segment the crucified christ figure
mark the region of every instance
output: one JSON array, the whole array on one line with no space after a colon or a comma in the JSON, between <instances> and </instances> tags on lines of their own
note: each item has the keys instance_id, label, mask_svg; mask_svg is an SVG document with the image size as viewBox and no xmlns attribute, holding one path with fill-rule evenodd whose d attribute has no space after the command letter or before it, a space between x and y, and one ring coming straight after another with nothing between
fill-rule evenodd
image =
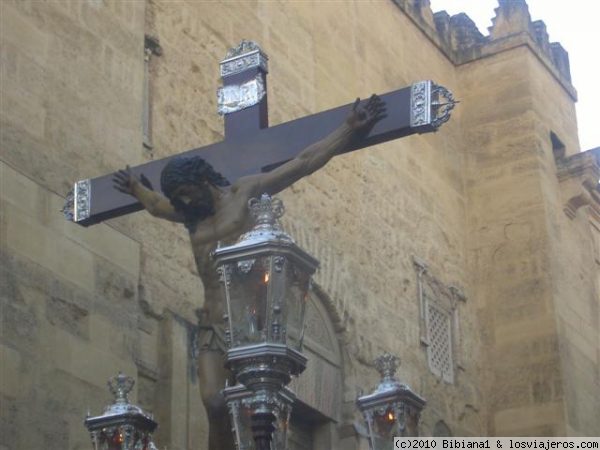
<instances>
[{"instance_id":1,"label":"crucified christ figure","mask_svg":"<svg viewBox=\"0 0 600 450\"><path fill-rule=\"evenodd\" d=\"M346 150L353 142L366 136L377 122L386 116L385 103L374 94L365 103L357 99L344 122L328 136L304 149L297 157L269 172L240 178L232 185L200 157L176 157L170 160L161 173L161 188L164 196L153 190L143 175L139 180L128 168L114 173L114 186L117 190L135 197L149 213L157 217L184 224L188 231L198 272L204 286L205 300L201 322L201 352L199 356L198 369L202 399L209 419L209 450L230 450L234 448L227 409L221 392L229 375L224 368L223 355L226 350L222 330L224 306L217 274L212 262L211 254L219 241L226 243L233 241L252 226L247 207L249 199L259 197L264 193L274 195L306 176L323 167L333 156Z\"/></svg>"}]
</instances>

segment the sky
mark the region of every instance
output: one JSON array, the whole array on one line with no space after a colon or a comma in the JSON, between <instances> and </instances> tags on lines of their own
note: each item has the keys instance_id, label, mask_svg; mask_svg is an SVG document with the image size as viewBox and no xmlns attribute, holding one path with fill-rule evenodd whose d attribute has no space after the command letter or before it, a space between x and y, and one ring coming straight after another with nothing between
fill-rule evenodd
<instances>
[{"instance_id":1,"label":"sky","mask_svg":"<svg viewBox=\"0 0 600 450\"><path fill-rule=\"evenodd\" d=\"M580 146L582 151L600 146L600 119L599 115L600 93L600 28L598 21L600 14L600 0L526 0L532 20L544 20L551 42L560 42L569 54L572 82L578 93L578 101L576 105ZM497 0L430 0L434 12L445 10L452 15L463 12L470 16L484 35L488 35L488 29L495 14L494 9L498 4Z\"/></svg>"}]
</instances>

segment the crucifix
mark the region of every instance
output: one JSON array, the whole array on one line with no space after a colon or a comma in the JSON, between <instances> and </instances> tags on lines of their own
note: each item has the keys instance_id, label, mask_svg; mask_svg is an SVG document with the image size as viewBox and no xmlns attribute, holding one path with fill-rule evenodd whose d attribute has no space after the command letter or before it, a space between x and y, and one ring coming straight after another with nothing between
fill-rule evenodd
<instances>
[{"instance_id":1,"label":"crucifix","mask_svg":"<svg viewBox=\"0 0 600 450\"><path fill-rule=\"evenodd\" d=\"M349 104L294 120L272 127L268 127L267 81L268 57L254 42L244 40L236 47L230 50L219 66L224 86L218 90L218 112L224 116L225 140L184 152L186 156L200 156L232 183L244 175L268 172L298 155L304 148L328 135L342 122L353 104ZM456 103L451 93L445 88L427 80L379 96L387 106L387 116L374 125L367 137L350 145L344 152L349 152L417 133L435 132L450 116L450 112ZM64 213L67 218L83 226L91 225L143 209L142 205L134 198L113 190L112 173L95 178L77 181L65 204ZM134 174L143 174L155 186L159 186L160 173L172 156L146 163L131 169Z\"/></svg>"},{"instance_id":2,"label":"crucifix","mask_svg":"<svg viewBox=\"0 0 600 450\"><path fill-rule=\"evenodd\" d=\"M171 221L184 223L189 232L191 244L199 275L203 282L205 302L201 315L198 367L202 398L209 418L209 449L218 450L233 448L224 400L221 393L228 375L224 369L222 360L225 344L222 326L223 306L220 296L220 283L210 256L219 241L230 241L249 229L248 199L266 194L273 195L322 167L334 156L412 134L435 131L450 118L450 112L456 103L448 90L429 81L422 81L405 88L336 108L272 127L268 127L266 83L267 57L255 43L243 40L221 63L222 86L218 92L218 112L224 116L225 137L223 141L160 160L90 180L78 180L65 208L66 217L81 225L87 226L145 208L150 214Z\"/></svg>"}]
</instances>

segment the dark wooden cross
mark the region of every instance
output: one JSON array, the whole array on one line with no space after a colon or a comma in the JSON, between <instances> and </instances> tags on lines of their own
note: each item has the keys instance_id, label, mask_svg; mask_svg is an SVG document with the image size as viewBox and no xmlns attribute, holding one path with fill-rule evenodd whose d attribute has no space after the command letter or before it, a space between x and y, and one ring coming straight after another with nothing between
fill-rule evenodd
<instances>
[{"instance_id":1,"label":"dark wooden cross","mask_svg":"<svg viewBox=\"0 0 600 450\"><path fill-rule=\"evenodd\" d=\"M306 147L326 136L341 124L352 107L352 103L275 126L269 127L266 95L267 57L256 44L250 41L244 41L237 47L230 50L220 66L223 85L219 90L219 113L224 115L225 140L181 153L186 156L199 155L232 183L242 176L269 171L293 158ZM387 106L387 117L377 123L367 137L347 150L352 151L413 134L436 131L440 125L448 120L455 101L448 90L429 81L422 81L380 96ZM113 188L112 173L97 178L78 181L68 198L64 211L67 218L81 225L87 226L143 209L133 197L119 192ZM160 173L170 157L149 162L131 169L135 175L145 174L155 189L160 189Z\"/></svg>"}]
</instances>

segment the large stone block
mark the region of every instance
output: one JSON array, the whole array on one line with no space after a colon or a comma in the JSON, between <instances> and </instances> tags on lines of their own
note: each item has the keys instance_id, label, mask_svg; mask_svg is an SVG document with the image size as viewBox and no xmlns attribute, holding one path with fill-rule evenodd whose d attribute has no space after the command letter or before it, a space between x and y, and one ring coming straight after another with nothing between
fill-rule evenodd
<instances>
[{"instance_id":1,"label":"large stone block","mask_svg":"<svg viewBox=\"0 0 600 450\"><path fill-rule=\"evenodd\" d=\"M119 371L129 374L136 374L136 368L132 355L124 345L123 332L113 325L107 347L100 348L97 343L92 343L82 340L63 330L56 329L44 344L44 349L48 359L55 361L57 366L63 371L86 382L104 389L107 380Z\"/></svg>"},{"instance_id":2,"label":"large stone block","mask_svg":"<svg viewBox=\"0 0 600 450\"><path fill-rule=\"evenodd\" d=\"M3 392L0 396L0 448L3 450L17 450L17 446L20 440L19 438L20 432L17 421L17 416L19 412L19 409L16 398L10 395L11 394L5 395Z\"/></svg>"},{"instance_id":3,"label":"large stone block","mask_svg":"<svg viewBox=\"0 0 600 450\"><path fill-rule=\"evenodd\" d=\"M80 245L92 252L109 260L131 275L137 277L139 272L139 243L106 225L101 225L92 229L86 229L66 221L60 210L65 202L63 198L47 190L34 181L13 169L4 163L0 163L0 173L2 185L1 193L2 199L10 203L10 207L14 207L33 219L27 222L38 222L38 233L27 230L23 233L32 238L39 234L47 234L42 229L49 229L57 235L63 235L65 239L74 242L65 244L67 246ZM41 252L42 248L37 242L34 246Z\"/></svg>"},{"instance_id":4,"label":"large stone block","mask_svg":"<svg viewBox=\"0 0 600 450\"><path fill-rule=\"evenodd\" d=\"M21 394L22 384L18 382L20 378L19 375L22 370L22 356L20 352L14 348L0 343L0 360L3 362L0 365L0 392L8 396L17 396Z\"/></svg>"},{"instance_id":5,"label":"large stone block","mask_svg":"<svg viewBox=\"0 0 600 450\"><path fill-rule=\"evenodd\" d=\"M33 306L13 303L12 299L4 297L0 297L0 303L2 311L0 318L1 327L0 328L0 334L2 341L12 347L30 354L35 352L35 350L40 341L39 324L39 318Z\"/></svg>"},{"instance_id":6,"label":"large stone block","mask_svg":"<svg viewBox=\"0 0 600 450\"><path fill-rule=\"evenodd\" d=\"M42 138L45 136L46 118L46 109L41 98L35 96L30 93L21 91L22 92L8 92L4 89L0 90L3 100L0 110L0 114L3 122L8 122L19 128L25 128L29 134L36 138Z\"/></svg>"},{"instance_id":7,"label":"large stone block","mask_svg":"<svg viewBox=\"0 0 600 450\"><path fill-rule=\"evenodd\" d=\"M58 297L50 296L46 302L46 319L50 324L61 328L78 337L85 339L89 339L89 319L88 321L89 312L85 309L75 304Z\"/></svg>"},{"instance_id":8,"label":"large stone block","mask_svg":"<svg viewBox=\"0 0 600 450\"><path fill-rule=\"evenodd\" d=\"M46 32L38 27L34 20L26 16L11 5L4 3L0 22L0 26L3 30L3 43L6 41L18 44L19 49L41 63L45 63L50 42L51 33Z\"/></svg>"},{"instance_id":9,"label":"large stone block","mask_svg":"<svg viewBox=\"0 0 600 450\"><path fill-rule=\"evenodd\" d=\"M561 402L548 403L550 404L528 406L517 408L506 409L495 414L494 420L494 424L496 432L509 433L509 435L526 435L531 436L542 427L548 427L545 432L549 432L556 436L560 436L564 431L564 413Z\"/></svg>"}]
</instances>

